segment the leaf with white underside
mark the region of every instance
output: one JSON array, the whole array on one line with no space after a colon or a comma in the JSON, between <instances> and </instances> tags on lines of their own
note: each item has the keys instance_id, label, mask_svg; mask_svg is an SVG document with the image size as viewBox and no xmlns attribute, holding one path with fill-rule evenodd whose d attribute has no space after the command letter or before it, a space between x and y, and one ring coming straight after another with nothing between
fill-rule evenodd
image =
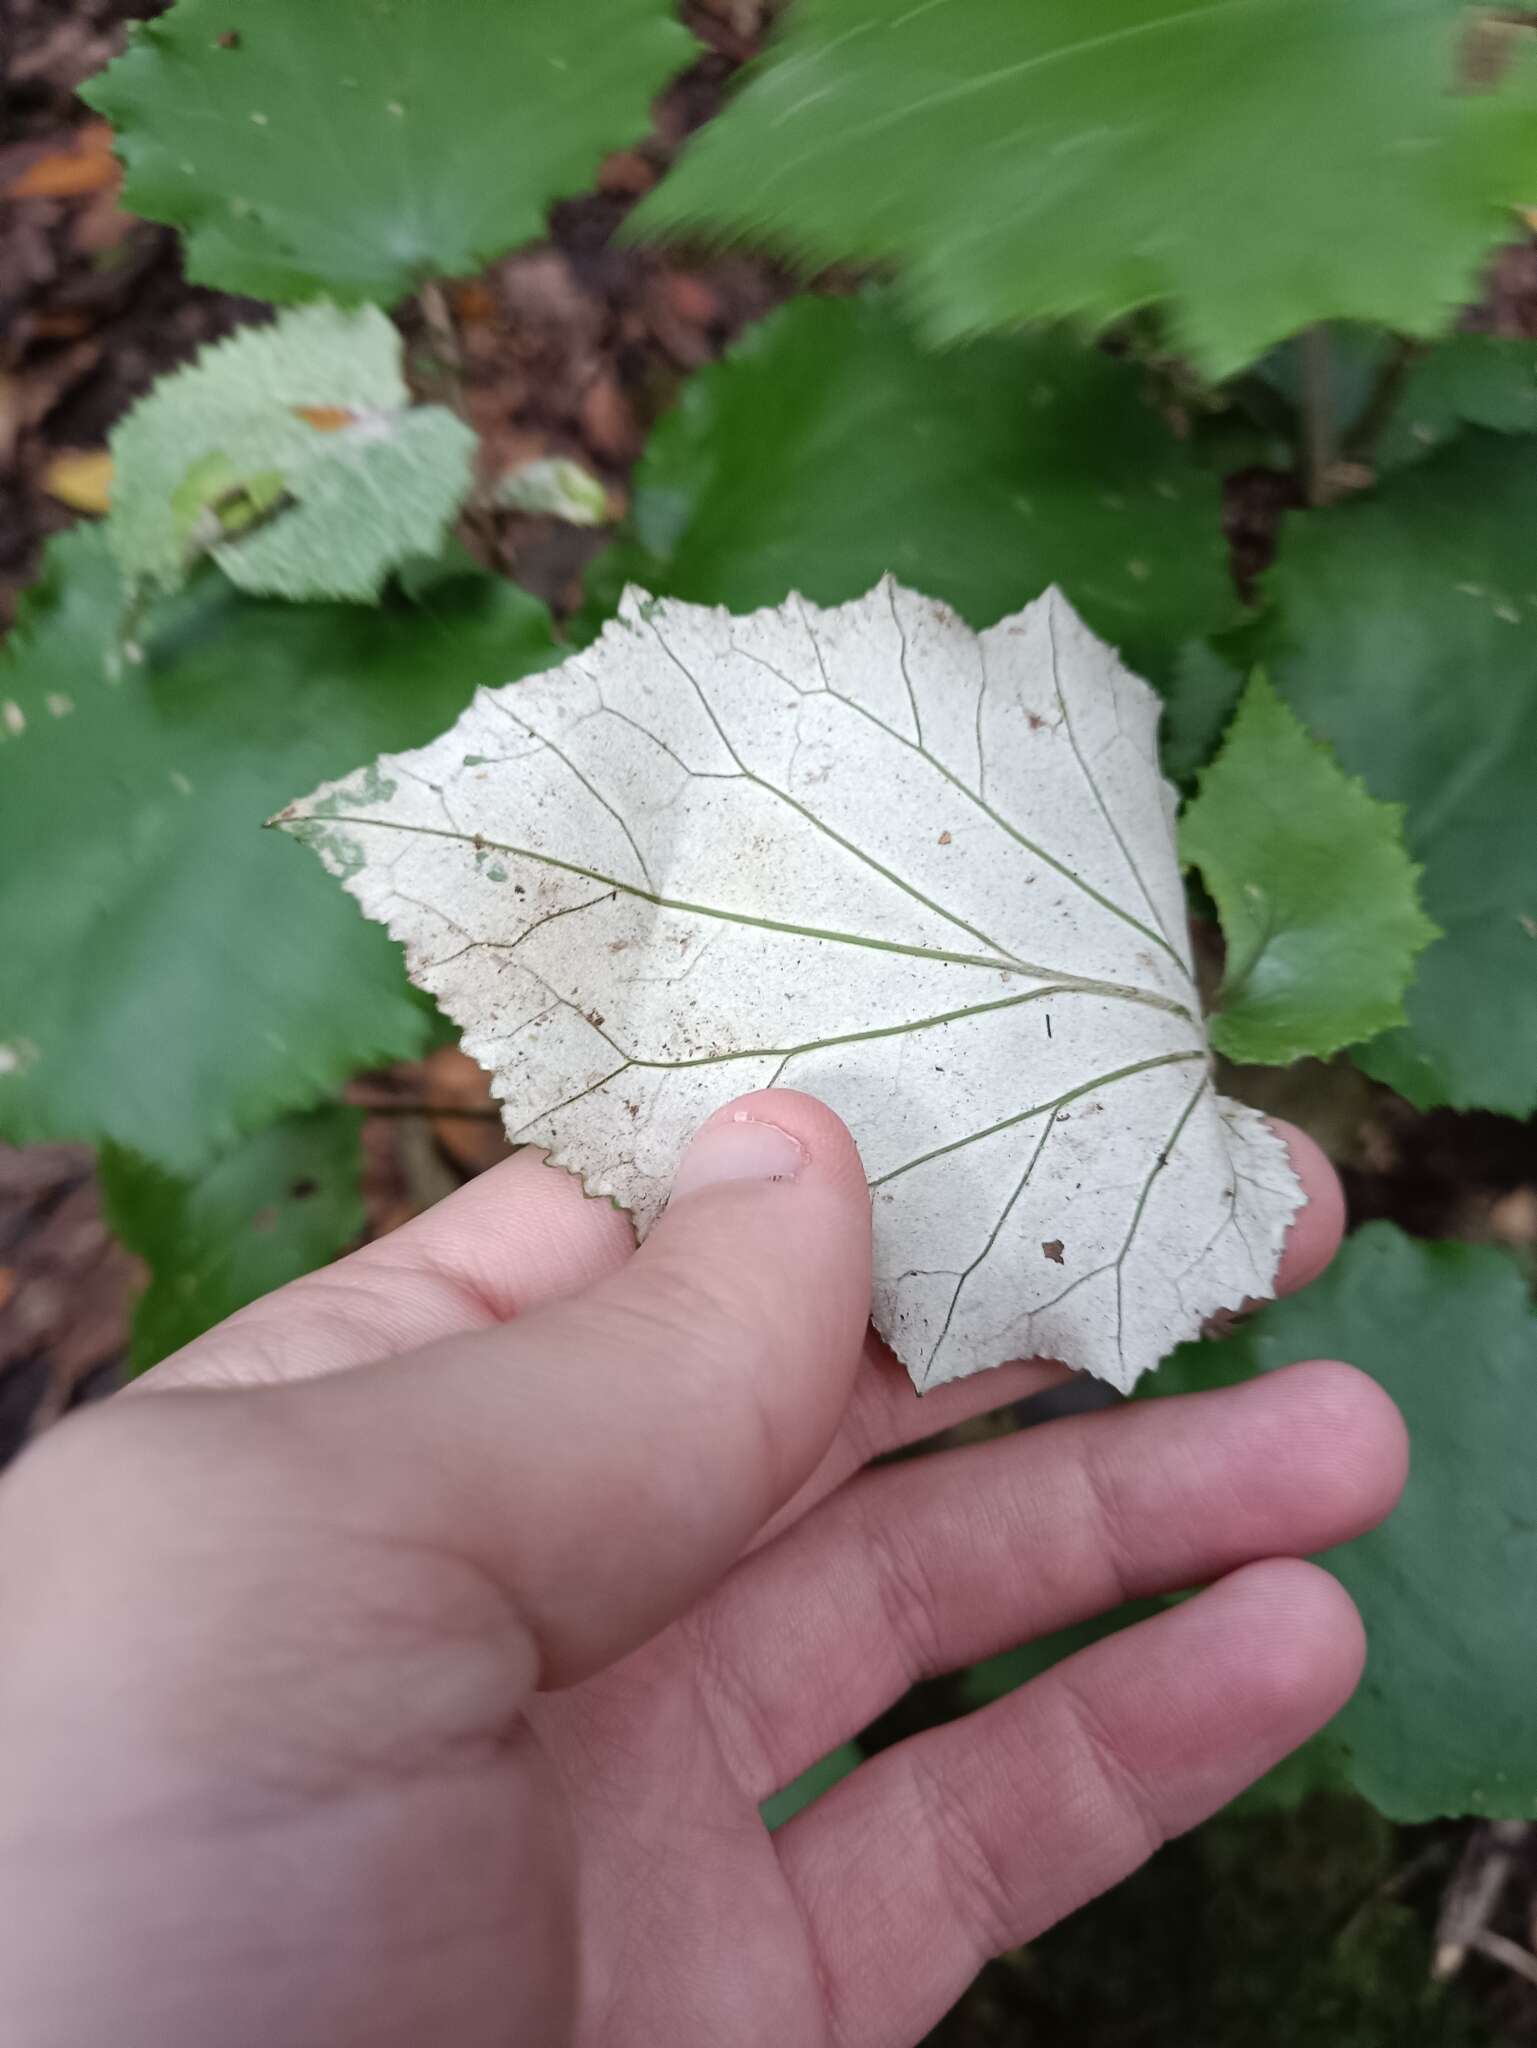
<instances>
[{"instance_id":1,"label":"leaf with white underside","mask_svg":"<svg viewBox=\"0 0 1537 2048\"><path fill-rule=\"evenodd\" d=\"M323 302L287 314L271 325L245 329L201 352L194 363L161 379L113 432L114 482L107 533L125 577L175 591L204 553L238 586L256 595L376 602L389 573L411 557L435 552L472 481L475 435L447 408L414 405L402 370L400 332L374 307L349 312Z\"/></svg>"},{"instance_id":2,"label":"leaf with white underside","mask_svg":"<svg viewBox=\"0 0 1537 2048\"><path fill-rule=\"evenodd\" d=\"M850 1123L872 1184L876 1323L921 1389L1016 1356L1052 1355L1125 1387L1214 1311L1270 1292L1286 1227L1302 1199L1279 1141L1253 1112L1216 1097L1190 964L1169 791L1156 767L1157 700L1055 592L979 635L944 607L886 580L857 602L824 611L796 599L749 616L630 594L598 643L546 676L480 694L440 740L324 787L282 817L406 947L411 974L463 1028L465 1048L492 1072L509 1128L650 1224L688 1135L709 1112L741 1092L784 1083L820 1095Z\"/></svg>"}]
</instances>

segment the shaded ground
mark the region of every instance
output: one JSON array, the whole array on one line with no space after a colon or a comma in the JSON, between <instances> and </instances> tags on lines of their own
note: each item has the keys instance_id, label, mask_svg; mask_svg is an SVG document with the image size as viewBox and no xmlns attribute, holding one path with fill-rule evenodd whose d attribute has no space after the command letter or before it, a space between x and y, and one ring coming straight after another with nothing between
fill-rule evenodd
<instances>
[{"instance_id":1,"label":"shaded ground","mask_svg":"<svg viewBox=\"0 0 1537 2048\"><path fill-rule=\"evenodd\" d=\"M1361 1806L1324 1804L1290 1820L1222 1823L1165 1853L1152 1869L1048 1939L994 1967L933 2038L947 2048L1094 2042L1097 2048L1291 2048L1463 2048L1475 2042L1537 2040L1537 1993L1503 1964L1475 1954L1450 1997L1428 1985L1431 1926L1458 1897L1459 1858L1482 1870L1496 1845L1491 1829L1393 1830ZM154 0L0 0L4 106L0 160L0 624L8 622L47 537L75 516L56 494L58 457L101 449L110 426L157 375L261 309L184 283L174 236L120 212L106 130L75 100L72 87L113 54L125 17L162 11ZM676 386L789 289L771 265L741 259L699 265L615 245L614 230L751 51L761 12L755 0L702 0L690 16L714 49L661 100L650 139L609 159L593 193L556 208L548 241L400 310L418 385L455 401L481 434L485 482L535 456L571 455L603 480L619 517L631 467ZM0 1462L71 1404L111 1390L121 1370L136 1268L101 1224L88 1151L48 1147L0 1152ZM1236 1092L1313 1130L1342 1167L1356 1221L1386 1215L1416 1234L1501 1241L1537 1265L1537 1131L1499 1117L1417 1113L1343 1063L1235 1075ZM371 1234L387 1231L505 1152L477 1069L448 1049L423 1064L361 1079L350 1092L366 1108L366 1192ZM566 607L594 538L555 522L481 510L468 516L467 538L482 556ZM1272 557L1278 523L1300 494L1290 474L1251 465L1229 479L1226 520L1237 579L1246 586ZM1502 255L1473 321L1501 332L1537 334L1537 247ZM1490 1923L1495 1938L1537 1945L1528 1903L1537 1887L1537 1850L1523 1837ZM401 1112L425 1100L473 1113L431 1118Z\"/></svg>"}]
</instances>

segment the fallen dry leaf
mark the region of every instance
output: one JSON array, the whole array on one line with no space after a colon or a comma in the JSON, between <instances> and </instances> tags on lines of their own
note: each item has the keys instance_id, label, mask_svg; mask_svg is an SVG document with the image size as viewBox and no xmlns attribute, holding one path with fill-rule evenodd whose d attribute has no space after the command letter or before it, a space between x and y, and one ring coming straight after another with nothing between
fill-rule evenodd
<instances>
[{"instance_id":1,"label":"fallen dry leaf","mask_svg":"<svg viewBox=\"0 0 1537 2048\"><path fill-rule=\"evenodd\" d=\"M10 200L41 198L70 198L98 192L114 184L121 174L112 150L112 129L106 121L92 121L82 128L68 149L51 151L38 159L0 194Z\"/></svg>"},{"instance_id":2,"label":"fallen dry leaf","mask_svg":"<svg viewBox=\"0 0 1537 2048\"><path fill-rule=\"evenodd\" d=\"M66 450L50 460L42 471L41 483L48 494L77 512L104 517L109 511L114 468L113 459L107 450Z\"/></svg>"}]
</instances>

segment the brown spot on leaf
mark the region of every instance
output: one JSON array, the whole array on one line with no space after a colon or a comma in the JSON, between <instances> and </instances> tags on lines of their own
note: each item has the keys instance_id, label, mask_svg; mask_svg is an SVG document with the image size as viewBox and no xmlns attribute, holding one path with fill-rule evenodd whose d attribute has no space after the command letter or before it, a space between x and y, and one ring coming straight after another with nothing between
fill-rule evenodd
<instances>
[{"instance_id":1,"label":"brown spot on leaf","mask_svg":"<svg viewBox=\"0 0 1537 2048\"><path fill-rule=\"evenodd\" d=\"M952 835L947 829L939 835L938 844L942 846L946 846L952 844Z\"/></svg>"},{"instance_id":2,"label":"brown spot on leaf","mask_svg":"<svg viewBox=\"0 0 1537 2048\"><path fill-rule=\"evenodd\" d=\"M1056 1239L1042 1242L1042 1251L1047 1260L1060 1265L1064 1265L1064 1244L1062 1240Z\"/></svg>"},{"instance_id":3,"label":"brown spot on leaf","mask_svg":"<svg viewBox=\"0 0 1537 2048\"><path fill-rule=\"evenodd\" d=\"M340 431L355 423L356 415L351 408L331 405L325 406L298 405L292 408L294 414L319 433L332 433Z\"/></svg>"}]
</instances>

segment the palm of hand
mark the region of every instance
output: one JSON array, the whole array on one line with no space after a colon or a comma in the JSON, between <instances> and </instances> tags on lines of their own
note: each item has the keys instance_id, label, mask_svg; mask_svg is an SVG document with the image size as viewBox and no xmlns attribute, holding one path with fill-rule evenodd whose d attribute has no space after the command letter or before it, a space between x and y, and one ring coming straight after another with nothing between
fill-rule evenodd
<instances>
[{"instance_id":1,"label":"palm of hand","mask_svg":"<svg viewBox=\"0 0 1537 2048\"><path fill-rule=\"evenodd\" d=\"M127 1913L108 1858L91 1865L122 1926L122 1972L162 1993L152 1958L198 1923L204 1967L190 1986L168 1966L153 2039L228 2043L665 2048L892 2048L919 2040L989 1955L1035 1934L1239 1790L1333 1712L1360 1668L1359 1625L1335 1581L1291 1559L1363 1529L1390 1506L1403 1465L1398 1420L1377 1389L1347 1368L1317 1364L1192 1402L1151 1402L870 1470L871 1459L1060 1378L1054 1366L1012 1366L915 1402L889 1354L854 1339L867 1295L864 1181L842 1128L804 1097L766 1099L813 1161L798 1182L692 1195L631 1260L624 1222L526 1158L496 1171L401 1234L241 1314L160 1371L169 1399L133 1400L78 1437L86 1487L136 1473L110 1512L143 1521L122 1551L157 1587L107 1585L87 1632L144 1679L125 1678L105 1762L71 1724L28 1733L31 1797L50 1778L99 1816L132 1793L134 1866L152 1871ZM923 1678L1143 1594L1217 1580L1205 1594L1085 1651L992 1708L884 1751L771 1838L758 1804ZM43 1884L11 1925L16 1984L47 1982L47 1928L60 1914ZM1338 1228L1314 1161L1315 1202L1289 1249L1291 1285L1325 1262ZM179 1586L175 1652L144 1655L144 1612L157 1616ZM207 1541L190 1562L178 1482L195 1473ZM75 2012L41 2043L105 2041ZM105 2005L122 2011L111 1946L99 1961Z\"/></svg>"}]
</instances>

